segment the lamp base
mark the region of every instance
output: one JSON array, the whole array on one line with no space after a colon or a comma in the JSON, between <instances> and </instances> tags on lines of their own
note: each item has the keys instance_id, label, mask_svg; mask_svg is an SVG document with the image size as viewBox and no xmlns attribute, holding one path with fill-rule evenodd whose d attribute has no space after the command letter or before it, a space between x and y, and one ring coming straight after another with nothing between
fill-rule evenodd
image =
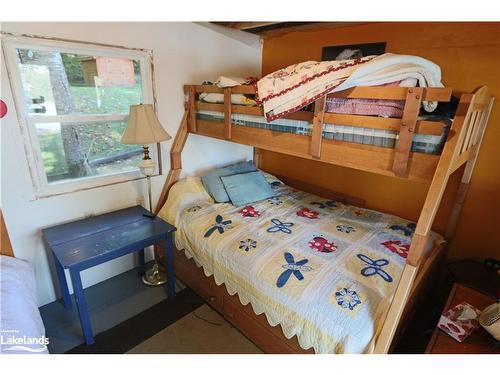
<instances>
[{"instance_id":1,"label":"lamp base","mask_svg":"<svg viewBox=\"0 0 500 375\"><path fill-rule=\"evenodd\" d=\"M145 272L142 278L143 283L150 286L157 286L162 285L166 283L166 274L162 272L159 271L158 265L155 260L155 262L152 267Z\"/></svg>"}]
</instances>

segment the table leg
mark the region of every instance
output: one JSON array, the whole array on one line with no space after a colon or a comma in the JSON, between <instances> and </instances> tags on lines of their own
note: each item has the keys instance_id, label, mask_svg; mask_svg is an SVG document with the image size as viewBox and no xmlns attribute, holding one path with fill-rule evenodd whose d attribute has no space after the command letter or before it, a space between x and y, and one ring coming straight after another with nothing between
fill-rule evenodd
<instances>
[{"instance_id":1,"label":"table leg","mask_svg":"<svg viewBox=\"0 0 500 375\"><path fill-rule=\"evenodd\" d=\"M88 313L88 309L83 289L79 270L70 269L70 273L77 306L79 314L82 329L85 340L87 345L91 345L94 343L94 339L91 326L90 318Z\"/></svg>"},{"instance_id":2,"label":"table leg","mask_svg":"<svg viewBox=\"0 0 500 375\"><path fill-rule=\"evenodd\" d=\"M168 233L166 239L164 248L165 254L165 267L167 278L167 292L170 299L175 297L175 279L173 263L173 237L172 233Z\"/></svg>"},{"instance_id":3,"label":"table leg","mask_svg":"<svg viewBox=\"0 0 500 375\"><path fill-rule=\"evenodd\" d=\"M145 253L144 249L142 249L138 251L139 261L139 274L142 275L145 273Z\"/></svg>"},{"instance_id":4,"label":"table leg","mask_svg":"<svg viewBox=\"0 0 500 375\"><path fill-rule=\"evenodd\" d=\"M70 310L72 306L70 293L68 288L67 281L64 269L55 255L54 256L54 261L56 269L59 285L61 292L63 300L64 307L69 310Z\"/></svg>"}]
</instances>

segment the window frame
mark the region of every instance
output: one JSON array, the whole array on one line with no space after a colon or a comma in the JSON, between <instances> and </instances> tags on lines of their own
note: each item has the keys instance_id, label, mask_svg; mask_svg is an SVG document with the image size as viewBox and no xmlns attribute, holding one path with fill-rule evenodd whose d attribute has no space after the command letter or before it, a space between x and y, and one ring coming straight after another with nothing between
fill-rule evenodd
<instances>
[{"instance_id":1,"label":"window frame","mask_svg":"<svg viewBox=\"0 0 500 375\"><path fill-rule=\"evenodd\" d=\"M151 103L155 106L155 102L153 82L153 59L151 50L137 49L96 44L88 42L76 42L53 39L23 36L2 35L2 47L5 59L8 76L14 98L18 120L22 135L34 192L34 199L47 197L145 178L138 169L130 171L105 174L52 182L48 182L43 163L41 150L35 124L55 122L69 122L90 123L102 121L126 121L129 114L86 114L50 115L30 114L25 98L25 94L22 83L21 71L18 65L16 49L22 48L56 52L132 59L140 62L142 97L143 103ZM150 144L150 155L155 163L154 176L161 174L160 144Z\"/></svg>"}]
</instances>

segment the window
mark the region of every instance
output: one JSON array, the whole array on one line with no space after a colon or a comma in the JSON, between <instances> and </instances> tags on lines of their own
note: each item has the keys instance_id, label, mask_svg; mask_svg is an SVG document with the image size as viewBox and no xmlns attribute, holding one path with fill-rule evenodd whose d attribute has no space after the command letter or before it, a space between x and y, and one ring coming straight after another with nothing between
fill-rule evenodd
<instances>
[{"instance_id":1,"label":"window","mask_svg":"<svg viewBox=\"0 0 500 375\"><path fill-rule=\"evenodd\" d=\"M125 128L130 105L153 102L150 54L146 51L96 46L88 44L19 37L6 37L3 44L8 68L18 110L34 184L38 196L57 194L139 178L141 175L137 166L142 156L142 145L123 145L120 141ZM152 156L157 160L158 152L152 152Z\"/></svg>"}]
</instances>

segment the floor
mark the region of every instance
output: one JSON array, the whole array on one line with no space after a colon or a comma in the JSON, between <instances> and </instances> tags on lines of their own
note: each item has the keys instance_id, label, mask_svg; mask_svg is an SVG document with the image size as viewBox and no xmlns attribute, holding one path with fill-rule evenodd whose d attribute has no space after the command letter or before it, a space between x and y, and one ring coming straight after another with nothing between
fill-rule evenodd
<instances>
[{"instance_id":1,"label":"floor","mask_svg":"<svg viewBox=\"0 0 500 375\"><path fill-rule=\"evenodd\" d=\"M133 269L85 289L96 343L88 347L84 343L74 299L72 310L65 310L61 300L40 307L40 312L46 328L46 335L50 339L49 352L55 354L67 353L74 354L92 353L97 354L114 354L129 353L133 354L176 353L208 354L212 353L229 354L259 354L263 352L258 348L192 291L179 282L176 283L177 297L168 301L165 287L148 287L140 281L137 270Z\"/></svg>"},{"instance_id":2,"label":"floor","mask_svg":"<svg viewBox=\"0 0 500 375\"><path fill-rule=\"evenodd\" d=\"M86 298L89 309L94 335L99 334L153 306L167 299L166 287L152 287L144 285L140 280L136 268L85 289ZM50 353L63 353L83 343L83 339L78 314L73 296L72 295L73 308L69 311L65 309L61 301L56 301L40 307L40 312L46 329L46 333L50 340L49 349ZM176 283L176 292L185 287L181 283Z\"/></svg>"}]
</instances>

